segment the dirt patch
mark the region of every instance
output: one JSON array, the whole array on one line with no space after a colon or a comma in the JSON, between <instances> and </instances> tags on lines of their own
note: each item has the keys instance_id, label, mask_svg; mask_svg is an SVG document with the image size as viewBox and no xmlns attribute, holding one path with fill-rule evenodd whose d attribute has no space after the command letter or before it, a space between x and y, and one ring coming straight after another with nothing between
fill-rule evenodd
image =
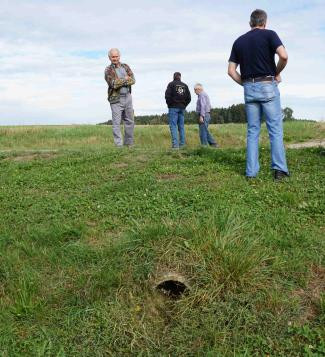
<instances>
[{"instance_id":1,"label":"dirt patch","mask_svg":"<svg viewBox=\"0 0 325 357\"><path fill-rule=\"evenodd\" d=\"M115 162L111 164L112 168L120 169L124 169L129 167L130 165L137 164L143 164L147 162L148 161L148 157L144 155L139 155L134 158L125 158L126 161Z\"/></svg>"},{"instance_id":2,"label":"dirt patch","mask_svg":"<svg viewBox=\"0 0 325 357\"><path fill-rule=\"evenodd\" d=\"M148 157L146 155L140 154L142 155L137 155L136 157L136 161L142 163L144 163L148 161Z\"/></svg>"},{"instance_id":3,"label":"dirt patch","mask_svg":"<svg viewBox=\"0 0 325 357\"><path fill-rule=\"evenodd\" d=\"M46 152L42 153L24 153L20 155L13 156L7 157L2 160L6 161L23 162L30 161L40 159L51 159L56 157L59 155L55 152Z\"/></svg>"},{"instance_id":4,"label":"dirt patch","mask_svg":"<svg viewBox=\"0 0 325 357\"><path fill-rule=\"evenodd\" d=\"M99 234L98 231L92 230L94 231L89 232L89 233L85 240L86 244L87 244L92 247L98 249L102 248L113 242L118 241L121 237L122 233L117 232L115 233L110 232L104 233Z\"/></svg>"},{"instance_id":5,"label":"dirt patch","mask_svg":"<svg viewBox=\"0 0 325 357\"><path fill-rule=\"evenodd\" d=\"M97 222L95 221L88 221L86 222L87 226L92 227L96 227L97 226Z\"/></svg>"},{"instance_id":6,"label":"dirt patch","mask_svg":"<svg viewBox=\"0 0 325 357\"><path fill-rule=\"evenodd\" d=\"M287 145L287 148L294 149L304 148L321 147L325 148L325 140L321 140L323 139L319 140L314 140L306 142L298 143L291 144Z\"/></svg>"},{"instance_id":7,"label":"dirt patch","mask_svg":"<svg viewBox=\"0 0 325 357\"><path fill-rule=\"evenodd\" d=\"M301 289L294 291L293 295L299 298L303 307L303 312L299 319L299 323L303 324L307 321L315 319L319 313L320 306L320 302L321 294L325 292L325 268L320 266L313 266L311 270L311 275L305 289Z\"/></svg>"},{"instance_id":8,"label":"dirt patch","mask_svg":"<svg viewBox=\"0 0 325 357\"><path fill-rule=\"evenodd\" d=\"M119 163L114 163L112 166L115 168L119 168L119 169L123 168L127 168L129 165L128 163L122 162L117 162Z\"/></svg>"},{"instance_id":9,"label":"dirt patch","mask_svg":"<svg viewBox=\"0 0 325 357\"><path fill-rule=\"evenodd\" d=\"M176 180L182 178L182 176L177 174L159 174L161 175L157 175L157 179L160 180Z\"/></svg>"}]
</instances>

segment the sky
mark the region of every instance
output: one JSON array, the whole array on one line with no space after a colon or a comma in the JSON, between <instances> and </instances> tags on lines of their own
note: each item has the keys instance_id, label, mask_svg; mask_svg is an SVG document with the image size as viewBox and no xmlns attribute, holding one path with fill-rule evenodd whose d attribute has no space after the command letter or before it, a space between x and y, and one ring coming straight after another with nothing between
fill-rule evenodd
<instances>
[{"instance_id":1,"label":"sky","mask_svg":"<svg viewBox=\"0 0 325 357\"><path fill-rule=\"evenodd\" d=\"M289 63L282 75L283 81L280 85L282 107L292 107L294 117L317 120L325 120L325 0L226 1L222 0L166 0L162 1L136 0L111 1L105 0L0 0L0 125L71 124L95 124L109 120L111 116L107 95L107 85L104 79L104 69L109 63L107 53L109 48L116 47L121 50L121 61L128 64L135 74L136 83L133 87L133 102L136 115L159 114L167 111L164 94L167 85L175 71L181 71L183 81L189 85L193 99L187 110L194 110L196 99L192 88L196 82L202 83L211 100L212 107L224 107L243 102L243 89L227 76L228 59L233 42L238 37L249 30L249 14L256 8L264 9L268 14L267 28L277 31L289 54Z\"/></svg>"}]
</instances>

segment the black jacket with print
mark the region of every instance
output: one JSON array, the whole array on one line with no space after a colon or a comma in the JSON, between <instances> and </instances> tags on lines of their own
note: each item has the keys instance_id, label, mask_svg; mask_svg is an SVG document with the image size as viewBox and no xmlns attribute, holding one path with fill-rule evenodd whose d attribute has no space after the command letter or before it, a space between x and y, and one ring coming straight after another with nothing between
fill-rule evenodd
<instances>
[{"instance_id":1,"label":"black jacket with print","mask_svg":"<svg viewBox=\"0 0 325 357\"><path fill-rule=\"evenodd\" d=\"M188 86L184 83L178 80L174 80L168 84L165 94L165 97L168 108L174 108L185 109L187 106L191 101L191 95Z\"/></svg>"}]
</instances>

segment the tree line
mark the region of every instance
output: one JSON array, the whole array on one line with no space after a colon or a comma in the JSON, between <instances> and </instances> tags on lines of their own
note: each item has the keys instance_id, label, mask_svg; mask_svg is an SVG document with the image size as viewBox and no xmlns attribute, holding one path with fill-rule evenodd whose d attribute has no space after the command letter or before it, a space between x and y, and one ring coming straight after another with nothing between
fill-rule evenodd
<instances>
[{"instance_id":1,"label":"tree line","mask_svg":"<svg viewBox=\"0 0 325 357\"><path fill-rule=\"evenodd\" d=\"M246 117L245 108L244 104L239 104L233 105L227 108L211 108L211 122L209 122L213 124L236 123L246 123ZM135 116L135 123L142 125L155 125L168 124L168 115L166 113L159 115L153 115ZM186 110L185 115L185 124L197 124L198 114L194 111L187 112ZM293 114L293 110L287 107L283 109L284 120L294 120Z\"/></svg>"},{"instance_id":2,"label":"tree line","mask_svg":"<svg viewBox=\"0 0 325 357\"><path fill-rule=\"evenodd\" d=\"M213 124L236 123L246 123L246 117L245 108L244 104L231 105L231 106L227 108L211 108L211 122L209 122ZM143 125L157 125L168 124L168 115L165 113L160 115L153 115L135 116L135 120L136 124ZM185 111L185 124L197 124L198 114L194 111L189 112ZM296 120L293 116L293 109L287 107L282 110L285 121L292 120ZM106 124L111 125L113 122L109 121L100 124Z\"/></svg>"}]
</instances>

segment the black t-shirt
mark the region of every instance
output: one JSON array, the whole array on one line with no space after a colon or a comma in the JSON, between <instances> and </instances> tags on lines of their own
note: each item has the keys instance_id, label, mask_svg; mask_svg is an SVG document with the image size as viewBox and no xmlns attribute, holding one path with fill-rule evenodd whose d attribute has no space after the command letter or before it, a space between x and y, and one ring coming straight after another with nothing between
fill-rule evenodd
<instances>
[{"instance_id":1,"label":"black t-shirt","mask_svg":"<svg viewBox=\"0 0 325 357\"><path fill-rule=\"evenodd\" d=\"M266 76L276 76L276 66L274 58L277 48L283 44L275 31L263 29L252 29L252 30L241 36L234 42L229 60L229 61L240 65L241 78L244 79Z\"/></svg>"}]
</instances>

